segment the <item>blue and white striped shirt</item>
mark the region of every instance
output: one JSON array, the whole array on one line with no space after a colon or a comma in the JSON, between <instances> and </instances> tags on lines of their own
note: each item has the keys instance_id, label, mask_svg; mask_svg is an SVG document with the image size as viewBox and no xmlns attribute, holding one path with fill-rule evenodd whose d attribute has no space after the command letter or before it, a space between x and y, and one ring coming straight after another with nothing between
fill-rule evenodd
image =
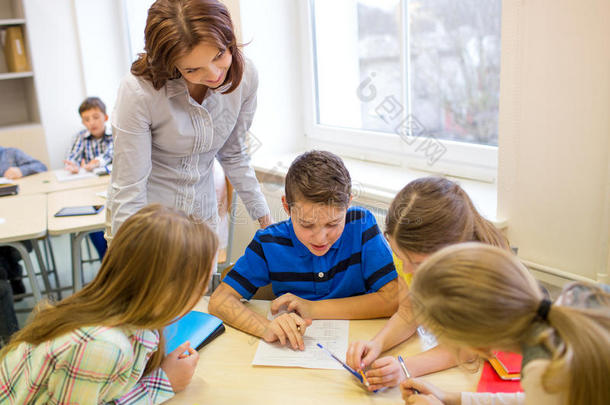
<instances>
[{"instance_id":1,"label":"blue and white striped shirt","mask_svg":"<svg viewBox=\"0 0 610 405\"><path fill-rule=\"evenodd\" d=\"M375 292L397 277L390 248L381 233L374 216L368 210L358 207L352 207L347 210L345 227L342 234L325 255L321 256L313 255L296 237L291 220L281 222L258 231L243 255L228 274L223 281L232 287L246 299L250 299L259 288L271 283L274 294L278 296L290 292L304 299L317 300L347 297Z\"/></svg>"},{"instance_id":2,"label":"blue and white striped shirt","mask_svg":"<svg viewBox=\"0 0 610 405\"><path fill-rule=\"evenodd\" d=\"M76 135L71 148L66 159L75 163L80 166L81 159L85 159L85 163L89 163L91 160L98 159L101 167L111 164L113 159L113 141L111 132L106 130L103 136L97 139L90 134L87 130L83 130Z\"/></svg>"}]
</instances>

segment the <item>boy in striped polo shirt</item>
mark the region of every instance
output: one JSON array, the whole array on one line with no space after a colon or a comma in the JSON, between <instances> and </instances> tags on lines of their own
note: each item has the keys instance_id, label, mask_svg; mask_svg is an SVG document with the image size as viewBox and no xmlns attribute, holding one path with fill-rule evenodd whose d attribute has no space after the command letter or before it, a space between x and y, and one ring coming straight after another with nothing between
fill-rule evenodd
<instances>
[{"instance_id":1,"label":"boy in striped polo shirt","mask_svg":"<svg viewBox=\"0 0 610 405\"><path fill-rule=\"evenodd\" d=\"M341 159L332 153L323 151L311 151L298 156L288 170L282 203L290 219L259 230L241 258L237 262L210 299L209 311L233 326L270 342L279 341L282 345L289 344L295 349L305 349L302 336L312 319L361 319L391 316L397 308L396 291L396 273L390 249L379 229L374 216L368 210L357 207L348 208L351 201L351 178ZM285 312L271 321L249 309L240 299L250 299L258 289L270 283L277 298L271 304L272 313Z\"/></svg>"}]
</instances>

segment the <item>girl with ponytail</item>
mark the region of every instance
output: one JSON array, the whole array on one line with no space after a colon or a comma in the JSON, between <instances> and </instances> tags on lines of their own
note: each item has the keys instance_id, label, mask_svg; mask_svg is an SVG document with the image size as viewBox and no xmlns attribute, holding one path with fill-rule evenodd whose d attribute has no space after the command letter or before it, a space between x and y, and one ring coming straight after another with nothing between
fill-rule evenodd
<instances>
[{"instance_id":1,"label":"girl with ponytail","mask_svg":"<svg viewBox=\"0 0 610 405\"><path fill-rule=\"evenodd\" d=\"M416 320L434 333L442 344L456 348L469 348L487 358L493 350L521 352L523 356L521 384L525 393L509 394L462 393L448 393L422 381L408 379L400 385L407 404L436 404L459 405L494 404L579 405L610 404L610 391L608 384L610 369L610 289L606 286L573 284L566 287L556 302L552 303L542 293L533 277L515 256L504 250L478 243L467 243L445 248L430 257L414 275L411 300Z\"/></svg>"},{"instance_id":2,"label":"girl with ponytail","mask_svg":"<svg viewBox=\"0 0 610 405\"><path fill-rule=\"evenodd\" d=\"M430 255L447 246L463 242L476 241L510 250L508 241L493 225L479 214L466 192L455 182L439 177L428 177L414 180L405 186L396 196L390 206L386 217L385 234L395 255L395 263L399 276L399 309L372 340L351 342L346 356L347 362L352 368L366 370L367 378L371 384L370 390L397 385L406 378L397 360L390 356L378 358L381 353L403 342L416 332L418 325L414 320L409 297L409 285L418 266ZM413 376L419 376L451 367L457 364L455 353L439 345L420 354L405 359L406 366Z\"/></svg>"}]
</instances>

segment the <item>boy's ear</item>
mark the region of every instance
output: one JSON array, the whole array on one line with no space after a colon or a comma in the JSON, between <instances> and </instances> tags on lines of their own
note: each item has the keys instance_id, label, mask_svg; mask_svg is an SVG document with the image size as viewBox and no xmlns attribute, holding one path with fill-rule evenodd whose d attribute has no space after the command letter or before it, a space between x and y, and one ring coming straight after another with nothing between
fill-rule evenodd
<instances>
[{"instance_id":1,"label":"boy's ear","mask_svg":"<svg viewBox=\"0 0 610 405\"><path fill-rule=\"evenodd\" d=\"M284 196L282 196L281 199L283 207L287 215L290 216L290 208L286 200L286 197Z\"/></svg>"},{"instance_id":2,"label":"boy's ear","mask_svg":"<svg viewBox=\"0 0 610 405\"><path fill-rule=\"evenodd\" d=\"M348 201L348 206L349 208L349 204L350 206L353 199L353 195L350 194L349 203Z\"/></svg>"},{"instance_id":3,"label":"boy's ear","mask_svg":"<svg viewBox=\"0 0 610 405\"><path fill-rule=\"evenodd\" d=\"M105 116L104 120L105 122L108 121L108 115L106 114L104 114L104 118Z\"/></svg>"}]
</instances>

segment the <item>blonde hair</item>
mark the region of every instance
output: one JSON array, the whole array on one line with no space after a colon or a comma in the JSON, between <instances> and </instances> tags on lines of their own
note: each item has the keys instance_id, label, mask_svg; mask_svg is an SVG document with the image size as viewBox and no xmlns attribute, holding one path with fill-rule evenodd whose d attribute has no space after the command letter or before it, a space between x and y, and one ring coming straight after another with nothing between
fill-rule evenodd
<instances>
[{"instance_id":1,"label":"blonde hair","mask_svg":"<svg viewBox=\"0 0 610 405\"><path fill-rule=\"evenodd\" d=\"M198 222L176 209L153 204L143 208L127 220L118 231L104 258L97 276L84 289L57 303L41 302L28 325L13 336L10 342L0 353L0 359L22 342L37 345L85 326L127 326L139 329L160 330L192 308L196 295L205 293L218 245L217 237L206 224ZM164 355L162 333L160 333L161 340L159 347L147 364L146 373L158 368Z\"/></svg>"},{"instance_id":2,"label":"blonde hair","mask_svg":"<svg viewBox=\"0 0 610 405\"><path fill-rule=\"evenodd\" d=\"M477 241L504 248L509 249L508 241L495 226L480 215L467 194L457 183L441 177L427 177L414 180L407 184L396 196L391 204L386 217L385 235L394 239L399 249L408 252L423 254L431 254L444 247L460 242Z\"/></svg>"},{"instance_id":3,"label":"blonde hair","mask_svg":"<svg viewBox=\"0 0 610 405\"><path fill-rule=\"evenodd\" d=\"M412 286L412 301L416 319L433 332L441 340L459 347L484 348L510 350L520 345L534 346L541 345L550 353L550 363L542 376L543 387L548 392L566 392L566 404L610 404L610 392L607 388L607 377L610 372L610 315L608 308L583 308L552 305L545 320L538 317L538 309L544 297L536 281L515 256L504 250L479 243L464 243L445 248L431 256L416 272ZM610 296L597 287L589 286L602 305L610 305Z\"/></svg>"}]
</instances>

